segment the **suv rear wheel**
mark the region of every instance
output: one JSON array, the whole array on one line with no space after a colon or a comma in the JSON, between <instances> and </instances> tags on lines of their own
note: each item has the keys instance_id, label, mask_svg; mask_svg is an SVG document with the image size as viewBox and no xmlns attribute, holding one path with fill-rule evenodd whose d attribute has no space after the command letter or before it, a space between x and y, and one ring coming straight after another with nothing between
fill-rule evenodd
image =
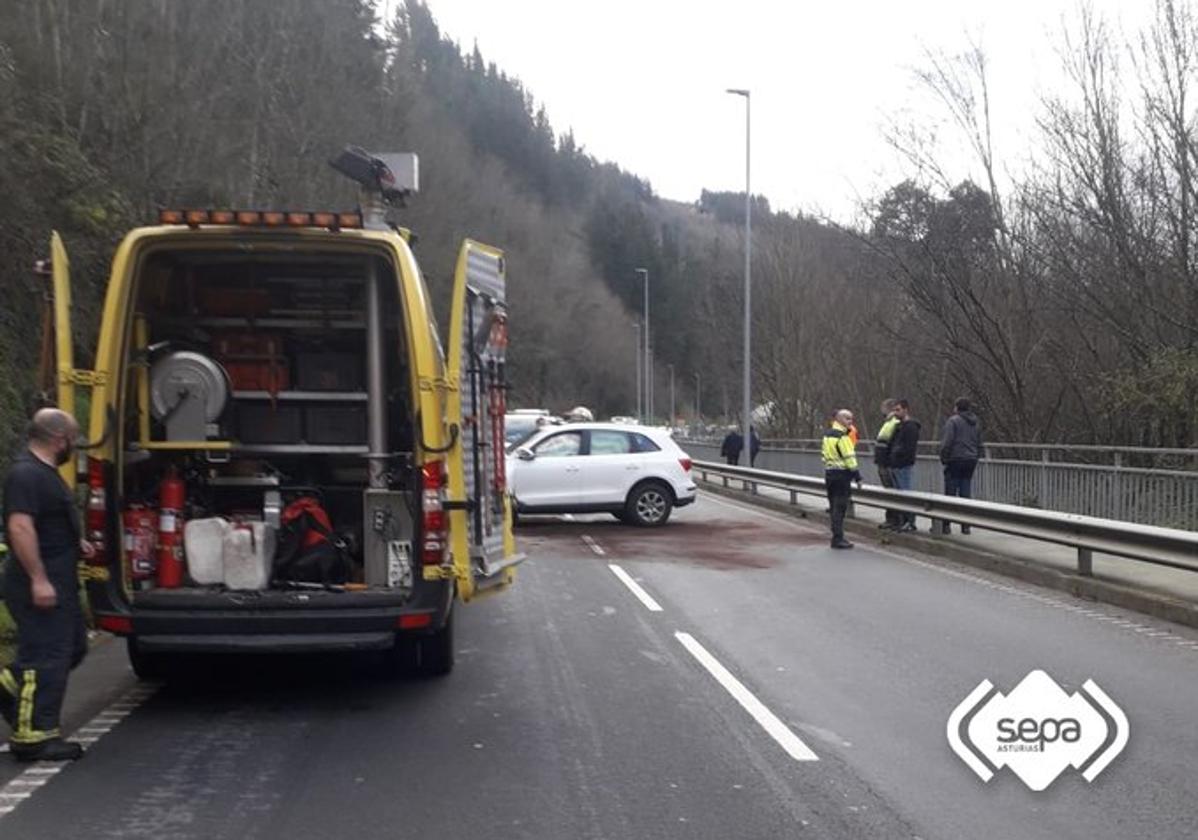
<instances>
[{"instance_id":1,"label":"suv rear wheel","mask_svg":"<svg viewBox=\"0 0 1198 840\"><path fill-rule=\"evenodd\" d=\"M672 494L667 486L658 482L648 482L634 488L627 500L624 513L626 522L643 527L653 527L665 524L671 515L673 504Z\"/></svg>"}]
</instances>

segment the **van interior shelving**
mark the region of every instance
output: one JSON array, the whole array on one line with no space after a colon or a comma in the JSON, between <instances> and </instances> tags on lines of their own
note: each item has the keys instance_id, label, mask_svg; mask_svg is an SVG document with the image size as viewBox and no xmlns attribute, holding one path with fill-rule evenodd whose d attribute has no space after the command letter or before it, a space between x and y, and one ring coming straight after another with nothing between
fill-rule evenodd
<instances>
[{"instance_id":1,"label":"van interior shelving","mask_svg":"<svg viewBox=\"0 0 1198 840\"><path fill-rule=\"evenodd\" d=\"M314 258L268 250L240 255L198 250L160 251L150 256L141 275L133 324L129 324L129 363L120 429L126 454L120 484L121 508L157 507L160 485L167 474L181 475L186 485L186 520L220 516L232 522L265 521L278 528L280 508L302 495L316 498L327 512L336 539L352 558L351 584L377 584L364 570L364 520L370 476L370 424L383 423L386 443L384 490L402 494L410 510L414 506L412 397L395 275L370 255ZM371 336L368 286L371 272L380 272L378 337L388 351L374 354L381 366L382 406L373 420L369 389ZM164 595L145 577L131 582L134 598L143 602ZM180 415L195 408L197 390L204 390L209 414L189 423ZM181 596L198 588L191 578L172 593ZM401 516L407 541L413 538L410 516Z\"/></svg>"}]
</instances>

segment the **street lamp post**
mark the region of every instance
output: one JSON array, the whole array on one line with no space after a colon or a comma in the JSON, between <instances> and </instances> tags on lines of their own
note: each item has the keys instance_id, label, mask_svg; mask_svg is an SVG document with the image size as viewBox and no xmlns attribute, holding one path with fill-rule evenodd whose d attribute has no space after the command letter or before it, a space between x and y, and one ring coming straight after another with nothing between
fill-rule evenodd
<instances>
[{"instance_id":1,"label":"street lamp post","mask_svg":"<svg viewBox=\"0 0 1198 840\"><path fill-rule=\"evenodd\" d=\"M670 410L669 425L672 429L674 425L676 416L675 409L675 386L674 365L669 363L668 367L670 376Z\"/></svg>"},{"instance_id":2,"label":"street lamp post","mask_svg":"<svg viewBox=\"0 0 1198 840\"><path fill-rule=\"evenodd\" d=\"M647 421L651 423L653 414L650 326L649 276L647 268L637 268L636 271L643 283L643 301L644 329L643 336L644 358L644 388L645 392L644 405Z\"/></svg>"},{"instance_id":3,"label":"street lamp post","mask_svg":"<svg viewBox=\"0 0 1198 840\"><path fill-rule=\"evenodd\" d=\"M645 375L646 391L646 412L649 425L653 425L655 421L653 392L655 383L653 375L654 359L654 352L652 346L648 350L647 366Z\"/></svg>"},{"instance_id":4,"label":"street lamp post","mask_svg":"<svg viewBox=\"0 0 1198 840\"><path fill-rule=\"evenodd\" d=\"M642 391L641 372L642 368L641 337L641 326L639 321L634 323L636 335L636 341L634 357L636 373L636 414L638 423L643 423L642 406Z\"/></svg>"},{"instance_id":5,"label":"street lamp post","mask_svg":"<svg viewBox=\"0 0 1198 840\"><path fill-rule=\"evenodd\" d=\"M751 452L751 361L750 357L751 339L751 230L750 152L751 104L750 91L746 89L728 89L727 93L744 97L746 107L745 162L746 175L745 190L745 254L744 277L743 380L742 415L742 431L744 451Z\"/></svg>"},{"instance_id":6,"label":"street lamp post","mask_svg":"<svg viewBox=\"0 0 1198 840\"><path fill-rule=\"evenodd\" d=\"M695 411L696 425L702 426L701 405L701 375L698 371L694 373L695 383Z\"/></svg>"}]
</instances>

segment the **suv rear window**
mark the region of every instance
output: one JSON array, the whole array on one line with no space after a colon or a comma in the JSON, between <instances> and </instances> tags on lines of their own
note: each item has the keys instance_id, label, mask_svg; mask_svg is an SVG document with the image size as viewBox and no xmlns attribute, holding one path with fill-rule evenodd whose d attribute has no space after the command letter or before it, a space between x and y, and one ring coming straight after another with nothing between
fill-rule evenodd
<instances>
[{"instance_id":1,"label":"suv rear window","mask_svg":"<svg viewBox=\"0 0 1198 840\"><path fill-rule=\"evenodd\" d=\"M645 435L638 433L632 433L631 436L633 444L633 451L643 453L661 451L662 448Z\"/></svg>"}]
</instances>

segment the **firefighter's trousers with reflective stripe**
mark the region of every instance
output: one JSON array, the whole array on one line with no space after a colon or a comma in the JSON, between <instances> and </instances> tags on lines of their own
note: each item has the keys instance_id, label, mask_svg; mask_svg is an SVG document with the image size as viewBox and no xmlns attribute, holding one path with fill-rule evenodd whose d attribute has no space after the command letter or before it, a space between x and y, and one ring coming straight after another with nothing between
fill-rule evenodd
<instances>
[{"instance_id":1,"label":"firefighter's trousers with reflective stripe","mask_svg":"<svg viewBox=\"0 0 1198 840\"><path fill-rule=\"evenodd\" d=\"M54 608L45 610L34 607L29 592L9 592L6 604L17 626L17 654L13 663L0 671L0 705L12 724L11 742L15 745L33 745L60 736L60 717L70 671L82 661L87 651L87 635L76 582L55 580L58 602Z\"/></svg>"}]
</instances>

